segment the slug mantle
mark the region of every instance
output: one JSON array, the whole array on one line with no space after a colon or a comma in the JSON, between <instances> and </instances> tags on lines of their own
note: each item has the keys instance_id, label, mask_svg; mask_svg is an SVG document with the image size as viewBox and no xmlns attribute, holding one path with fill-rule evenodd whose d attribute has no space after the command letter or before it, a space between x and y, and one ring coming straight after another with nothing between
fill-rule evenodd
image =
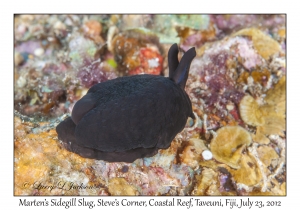
<instances>
[{"instance_id":1,"label":"slug mantle","mask_svg":"<svg viewBox=\"0 0 300 210\"><path fill-rule=\"evenodd\" d=\"M76 103L73 109L71 116L60 123L56 128L59 140L63 142L66 149L83 157L97 159L112 162L132 162L138 158L149 157L155 155L159 149L165 149L169 147L172 141L178 133L182 131L186 123L188 117L194 118L190 99L184 89L188 77L190 65L193 59L196 55L195 48L192 48L187 51L179 62L178 57L178 48L177 44L173 44L168 52L169 74L168 78L162 76L150 75L144 74L118 78L97 84L91 87L85 96Z\"/></svg>"}]
</instances>

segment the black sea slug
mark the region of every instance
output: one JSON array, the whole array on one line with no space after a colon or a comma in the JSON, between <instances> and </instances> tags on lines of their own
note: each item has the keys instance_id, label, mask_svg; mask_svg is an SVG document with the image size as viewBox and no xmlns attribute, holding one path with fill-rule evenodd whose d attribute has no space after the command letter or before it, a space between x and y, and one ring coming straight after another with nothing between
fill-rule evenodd
<instances>
[{"instance_id":1,"label":"black sea slug","mask_svg":"<svg viewBox=\"0 0 300 210\"><path fill-rule=\"evenodd\" d=\"M63 141L65 148L83 157L97 159L112 162L132 162L138 158L149 157L155 155L159 149L167 149L176 135L184 129L188 117L194 118L190 99L184 89L188 76L190 65L193 59L196 55L195 48L189 49L183 56L179 63L178 58L178 48L177 44L173 44L168 52L169 74L169 78L161 76L149 75L138 75L118 78L97 84L90 88L86 95L79 100L73 108L72 115L60 123L56 128L59 140Z\"/></svg>"}]
</instances>

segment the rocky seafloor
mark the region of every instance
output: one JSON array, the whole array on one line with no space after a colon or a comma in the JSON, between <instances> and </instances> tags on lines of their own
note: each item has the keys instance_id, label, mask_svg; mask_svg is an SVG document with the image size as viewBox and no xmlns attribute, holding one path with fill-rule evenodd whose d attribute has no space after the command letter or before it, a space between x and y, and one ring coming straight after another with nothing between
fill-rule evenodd
<instances>
[{"instance_id":1,"label":"rocky seafloor","mask_svg":"<svg viewBox=\"0 0 300 210\"><path fill-rule=\"evenodd\" d=\"M286 15L280 15L72 15L15 15L14 22L14 195L286 195ZM168 76L167 52L172 43L179 43L182 53L191 47L196 47L197 56L192 62L186 90L191 100L196 120L189 119L185 129L177 135L168 149L159 151L155 156L136 160L132 163L117 162L111 163L99 160L87 159L66 150L58 139L55 128L58 123L69 116L75 103L95 84L126 75L149 74Z\"/></svg>"}]
</instances>

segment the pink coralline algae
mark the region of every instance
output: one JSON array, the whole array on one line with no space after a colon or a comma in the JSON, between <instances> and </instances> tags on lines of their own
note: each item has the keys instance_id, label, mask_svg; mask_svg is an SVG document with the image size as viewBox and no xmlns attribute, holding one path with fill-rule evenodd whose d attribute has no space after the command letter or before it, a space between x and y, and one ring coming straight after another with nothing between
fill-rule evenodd
<instances>
[{"instance_id":1,"label":"pink coralline algae","mask_svg":"<svg viewBox=\"0 0 300 210\"><path fill-rule=\"evenodd\" d=\"M42 47L40 42L38 41L34 41L30 40L32 41L23 42L14 49L17 51L23 53L28 53L33 54L34 52L37 48L41 48Z\"/></svg>"},{"instance_id":2,"label":"pink coralline algae","mask_svg":"<svg viewBox=\"0 0 300 210\"><path fill-rule=\"evenodd\" d=\"M237 106L242 98L245 94L244 86L237 82L240 72L250 72L263 63L263 59L255 50L251 41L246 37L236 36L238 37L227 37L222 40L209 45L209 47L203 45L204 51L201 57L196 57L191 67L190 74L191 76L188 81L188 88L191 94L197 98L199 105L206 108L204 109L218 117L214 119L221 119L228 122L228 116L233 120L239 119L238 115L235 111ZM230 104L234 104L233 109L227 110L226 106ZM221 122L217 122L218 125Z\"/></svg>"},{"instance_id":3,"label":"pink coralline algae","mask_svg":"<svg viewBox=\"0 0 300 210\"><path fill-rule=\"evenodd\" d=\"M107 181L116 177L122 177L130 183L134 187L138 189L140 195L165 195L163 194L175 195L180 193L180 191L184 192L190 190L190 181L194 179L194 174L190 167L183 165L170 165L170 169L152 165L147 167L141 165L137 162L129 166L125 165L123 166L123 163L106 163L102 161L97 161L94 168L95 174L102 177L102 179L107 180ZM125 173L121 171L124 166L129 169Z\"/></svg>"},{"instance_id":4,"label":"pink coralline algae","mask_svg":"<svg viewBox=\"0 0 300 210\"><path fill-rule=\"evenodd\" d=\"M211 17L213 17L218 28L224 30L231 30L235 28L244 27L245 27L245 25L253 24L254 21L258 19L258 16L256 15L215 15Z\"/></svg>"},{"instance_id":5,"label":"pink coralline algae","mask_svg":"<svg viewBox=\"0 0 300 210\"><path fill-rule=\"evenodd\" d=\"M77 71L77 76L80 80L81 83L84 87L89 88L97 83L107 81L107 80L116 78L116 74L114 72L114 67L108 63L106 58L110 58L103 53L102 57L98 55L100 50L102 46L99 46L90 40L79 35L73 37L69 44L70 52L69 56L71 60L71 64L73 68Z\"/></svg>"},{"instance_id":6,"label":"pink coralline algae","mask_svg":"<svg viewBox=\"0 0 300 210\"><path fill-rule=\"evenodd\" d=\"M77 74L78 78L80 78L81 83L84 87L89 88L98 83L103 82L116 78L116 74L112 71L110 70L111 68L108 64L99 60L97 62L97 60L93 62L88 61L84 62L84 64L80 69Z\"/></svg>"},{"instance_id":7,"label":"pink coralline algae","mask_svg":"<svg viewBox=\"0 0 300 210\"><path fill-rule=\"evenodd\" d=\"M276 28L280 25L284 25L285 23L285 16L283 15L246 15L242 14L244 15L211 15L211 19L221 31L222 32L227 34L233 32L231 31L236 31L242 28L251 27L270 28Z\"/></svg>"},{"instance_id":8,"label":"pink coralline algae","mask_svg":"<svg viewBox=\"0 0 300 210\"><path fill-rule=\"evenodd\" d=\"M239 39L238 44L238 50L239 54L243 59L242 63L244 67L248 70L250 70L262 64L262 60L261 58L253 48L253 46L250 40L246 39Z\"/></svg>"}]
</instances>

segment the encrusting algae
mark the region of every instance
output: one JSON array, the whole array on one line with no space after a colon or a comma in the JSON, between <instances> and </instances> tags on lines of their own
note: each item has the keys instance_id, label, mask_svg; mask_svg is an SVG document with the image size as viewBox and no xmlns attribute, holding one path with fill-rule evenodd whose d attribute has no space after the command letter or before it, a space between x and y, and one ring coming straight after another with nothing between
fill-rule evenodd
<instances>
[{"instance_id":1,"label":"encrusting algae","mask_svg":"<svg viewBox=\"0 0 300 210\"><path fill-rule=\"evenodd\" d=\"M122 195L125 196L134 195L138 195L138 191L123 178L119 178L115 177L115 178L110 179L108 185L108 191L112 194L110 195L118 196Z\"/></svg>"}]
</instances>

